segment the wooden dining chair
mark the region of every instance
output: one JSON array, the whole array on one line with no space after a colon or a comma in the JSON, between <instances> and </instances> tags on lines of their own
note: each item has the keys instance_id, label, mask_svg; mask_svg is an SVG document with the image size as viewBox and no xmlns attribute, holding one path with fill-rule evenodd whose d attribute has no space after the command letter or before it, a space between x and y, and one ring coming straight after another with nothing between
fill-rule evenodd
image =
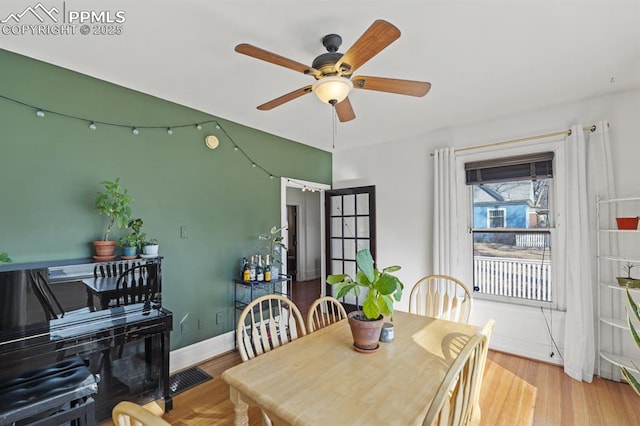
<instances>
[{"instance_id":1,"label":"wooden dining chair","mask_svg":"<svg viewBox=\"0 0 640 426\"><path fill-rule=\"evenodd\" d=\"M145 264L139 264L129 268L119 274L116 284L115 299L110 302L110 306L116 306L128 305L138 303L145 303L147 309L154 305L158 305L161 303L159 299L161 293L158 263L147 263Z\"/></svg>"},{"instance_id":2,"label":"wooden dining chair","mask_svg":"<svg viewBox=\"0 0 640 426\"><path fill-rule=\"evenodd\" d=\"M339 321L348 317L346 311L338 299L330 296L317 298L311 305L307 315L306 328L309 333Z\"/></svg>"},{"instance_id":3,"label":"wooden dining chair","mask_svg":"<svg viewBox=\"0 0 640 426\"><path fill-rule=\"evenodd\" d=\"M487 337L479 332L470 338L450 367L439 387L428 409L422 426L454 426L465 425L470 417L476 388L480 386L479 377L479 372L481 368L482 354Z\"/></svg>"},{"instance_id":4,"label":"wooden dining chair","mask_svg":"<svg viewBox=\"0 0 640 426\"><path fill-rule=\"evenodd\" d=\"M247 361L306 335L306 328L300 311L292 301L282 295L270 294L255 299L246 306L239 317L236 333L238 347L242 361ZM272 422L267 414L261 410L264 425L271 426Z\"/></svg>"},{"instance_id":5,"label":"wooden dining chair","mask_svg":"<svg viewBox=\"0 0 640 426\"><path fill-rule=\"evenodd\" d=\"M484 374L490 341L495 321L491 318L485 325L481 331L486 337L486 339L481 350L481 358L478 367L479 368L478 375L478 381L472 398L471 411L468 417L467 425L480 425L481 414L480 405L480 395Z\"/></svg>"},{"instance_id":6,"label":"wooden dining chair","mask_svg":"<svg viewBox=\"0 0 640 426\"><path fill-rule=\"evenodd\" d=\"M162 418L154 414L142 406L128 401L123 401L115 405L112 411L112 420L115 426L170 426L171 424Z\"/></svg>"},{"instance_id":7,"label":"wooden dining chair","mask_svg":"<svg viewBox=\"0 0 640 426\"><path fill-rule=\"evenodd\" d=\"M421 315L442 319L464 323L468 323L470 319L472 311L473 299L471 294L467 287L459 280L453 277L445 275L429 275L419 280L411 290L409 304L409 312Z\"/></svg>"},{"instance_id":8,"label":"wooden dining chair","mask_svg":"<svg viewBox=\"0 0 640 426\"><path fill-rule=\"evenodd\" d=\"M240 315L236 332L237 344L242 360L246 361L306 335L306 328L301 313L295 304L289 299L281 295L270 294L255 299L246 306Z\"/></svg>"}]
</instances>

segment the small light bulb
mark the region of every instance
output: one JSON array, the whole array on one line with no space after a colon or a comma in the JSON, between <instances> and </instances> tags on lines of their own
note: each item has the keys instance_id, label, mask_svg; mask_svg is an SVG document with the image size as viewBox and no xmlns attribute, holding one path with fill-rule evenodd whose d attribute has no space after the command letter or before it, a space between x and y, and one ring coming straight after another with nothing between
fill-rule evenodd
<instances>
[{"instance_id":1,"label":"small light bulb","mask_svg":"<svg viewBox=\"0 0 640 426\"><path fill-rule=\"evenodd\" d=\"M201 124L196 124L196 129L201 130L202 128Z\"/></svg>"},{"instance_id":2,"label":"small light bulb","mask_svg":"<svg viewBox=\"0 0 640 426\"><path fill-rule=\"evenodd\" d=\"M135 127L132 128L132 133L135 135L139 135L139 130Z\"/></svg>"},{"instance_id":3,"label":"small light bulb","mask_svg":"<svg viewBox=\"0 0 640 426\"><path fill-rule=\"evenodd\" d=\"M220 126L218 125L215 126L216 129L220 129Z\"/></svg>"},{"instance_id":4,"label":"small light bulb","mask_svg":"<svg viewBox=\"0 0 640 426\"><path fill-rule=\"evenodd\" d=\"M91 121L88 127L89 127L89 129L93 131L97 129L97 127L95 123L96 122Z\"/></svg>"},{"instance_id":5,"label":"small light bulb","mask_svg":"<svg viewBox=\"0 0 640 426\"><path fill-rule=\"evenodd\" d=\"M239 151L239 148L237 146L234 146L234 151L237 151L235 152Z\"/></svg>"},{"instance_id":6,"label":"small light bulb","mask_svg":"<svg viewBox=\"0 0 640 426\"><path fill-rule=\"evenodd\" d=\"M170 135L174 134L173 133L173 129L170 127L167 128L167 133Z\"/></svg>"},{"instance_id":7,"label":"small light bulb","mask_svg":"<svg viewBox=\"0 0 640 426\"><path fill-rule=\"evenodd\" d=\"M270 175L270 179L274 179L274 176L272 175Z\"/></svg>"},{"instance_id":8,"label":"small light bulb","mask_svg":"<svg viewBox=\"0 0 640 426\"><path fill-rule=\"evenodd\" d=\"M45 113L42 109L38 109L36 113L37 116L41 118L45 117Z\"/></svg>"},{"instance_id":9,"label":"small light bulb","mask_svg":"<svg viewBox=\"0 0 640 426\"><path fill-rule=\"evenodd\" d=\"M252 165L250 165L254 168L257 167L256 163L252 163Z\"/></svg>"}]
</instances>

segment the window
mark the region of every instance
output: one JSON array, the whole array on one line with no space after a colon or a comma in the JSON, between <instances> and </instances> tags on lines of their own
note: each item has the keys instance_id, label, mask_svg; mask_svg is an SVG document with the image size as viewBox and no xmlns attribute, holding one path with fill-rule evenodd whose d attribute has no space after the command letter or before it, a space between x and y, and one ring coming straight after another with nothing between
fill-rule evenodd
<instances>
[{"instance_id":1,"label":"window","mask_svg":"<svg viewBox=\"0 0 640 426\"><path fill-rule=\"evenodd\" d=\"M488 228L505 228L505 216L506 210L502 208L489 208L487 212L488 224Z\"/></svg>"},{"instance_id":2,"label":"window","mask_svg":"<svg viewBox=\"0 0 640 426\"><path fill-rule=\"evenodd\" d=\"M552 302L551 225L550 220L553 216L552 207L550 202L553 182L552 153L543 153L530 156L521 156L464 164L470 192L472 209L473 271L474 292L494 298L527 301Z\"/></svg>"}]
</instances>

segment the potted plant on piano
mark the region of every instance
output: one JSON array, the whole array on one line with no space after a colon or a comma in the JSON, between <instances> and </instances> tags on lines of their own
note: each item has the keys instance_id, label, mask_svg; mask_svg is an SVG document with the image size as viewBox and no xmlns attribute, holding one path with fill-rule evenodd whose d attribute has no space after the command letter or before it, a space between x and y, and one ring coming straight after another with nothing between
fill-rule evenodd
<instances>
[{"instance_id":1,"label":"potted plant on piano","mask_svg":"<svg viewBox=\"0 0 640 426\"><path fill-rule=\"evenodd\" d=\"M367 353L375 352L379 347L378 341L384 321L384 315L388 315L393 321L393 307L394 301L400 301L404 287L403 283L392 273L402 268L396 265L384 268L380 270L375 267L373 257L367 248L356 253L357 274L354 278L344 274L329 275L326 283L336 286L336 297L341 298L350 293L358 297L363 289L367 291L362 307L362 311L355 311L348 314L348 319L354 340L354 349L360 352Z\"/></svg>"},{"instance_id":2,"label":"potted plant on piano","mask_svg":"<svg viewBox=\"0 0 640 426\"><path fill-rule=\"evenodd\" d=\"M9 257L8 253L4 252L0 252L0 263L9 263L13 261L9 258Z\"/></svg>"},{"instance_id":3,"label":"potted plant on piano","mask_svg":"<svg viewBox=\"0 0 640 426\"><path fill-rule=\"evenodd\" d=\"M118 239L118 246L122 248L123 252L122 257L124 259L135 259L142 248L146 238L146 234L140 230L143 224L142 219L139 218L129 221L127 226L130 231L129 233L122 236Z\"/></svg>"},{"instance_id":4,"label":"potted plant on piano","mask_svg":"<svg viewBox=\"0 0 640 426\"><path fill-rule=\"evenodd\" d=\"M143 242L143 252L140 257L147 258L152 258L158 256L159 248L159 243L157 239L151 238Z\"/></svg>"},{"instance_id":5,"label":"potted plant on piano","mask_svg":"<svg viewBox=\"0 0 640 426\"><path fill-rule=\"evenodd\" d=\"M131 209L130 205L133 199L128 193L127 189L123 188L120 183L120 178L116 178L115 181L104 181L100 183L104 186L104 191L96 194L94 205L97 212L108 217L108 225L102 239L93 242L96 252L95 260L100 261L106 261L115 259L114 253L116 241L108 239L114 226L121 228L127 226L130 220L131 213Z\"/></svg>"}]
</instances>

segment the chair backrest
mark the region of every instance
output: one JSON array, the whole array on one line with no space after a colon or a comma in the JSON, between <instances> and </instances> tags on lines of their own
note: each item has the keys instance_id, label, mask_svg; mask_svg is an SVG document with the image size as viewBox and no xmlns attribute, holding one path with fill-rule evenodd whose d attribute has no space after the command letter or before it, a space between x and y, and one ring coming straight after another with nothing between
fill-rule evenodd
<instances>
[{"instance_id":1,"label":"chair backrest","mask_svg":"<svg viewBox=\"0 0 640 426\"><path fill-rule=\"evenodd\" d=\"M348 317L345 309L337 298L327 296L316 299L310 306L307 316L306 328L309 333L339 321Z\"/></svg>"},{"instance_id":2,"label":"chair backrest","mask_svg":"<svg viewBox=\"0 0 640 426\"><path fill-rule=\"evenodd\" d=\"M473 300L471 294L466 286L460 281L453 277L445 275L430 275L421 279L415 284L410 293L409 312L422 315L464 323L468 323L471 316Z\"/></svg>"},{"instance_id":3,"label":"chair backrest","mask_svg":"<svg viewBox=\"0 0 640 426\"><path fill-rule=\"evenodd\" d=\"M116 277L122 274L125 270L141 264L140 258L135 260L116 260L109 262L105 262L97 263L94 267L93 274L94 278L105 277Z\"/></svg>"},{"instance_id":4,"label":"chair backrest","mask_svg":"<svg viewBox=\"0 0 640 426\"><path fill-rule=\"evenodd\" d=\"M292 301L282 295L270 294L255 299L246 306L240 315L237 326L237 344L242 360L246 361L299 338L306 335L306 328L300 311Z\"/></svg>"},{"instance_id":5,"label":"chair backrest","mask_svg":"<svg viewBox=\"0 0 640 426\"><path fill-rule=\"evenodd\" d=\"M128 401L123 401L114 406L112 413L112 420L115 426L170 426L171 424L160 417L155 415L150 411L139 405Z\"/></svg>"},{"instance_id":6,"label":"chair backrest","mask_svg":"<svg viewBox=\"0 0 640 426\"><path fill-rule=\"evenodd\" d=\"M481 368L482 353L487 337L480 332L471 337L449 369L428 409L422 426L452 426L465 425L470 416L476 388L480 385L478 376Z\"/></svg>"},{"instance_id":7,"label":"chair backrest","mask_svg":"<svg viewBox=\"0 0 640 426\"><path fill-rule=\"evenodd\" d=\"M492 318L485 325L480 332L486 336L486 340L481 351L481 358L479 363L478 382L473 395L472 396L471 412L467 424L474 425L479 425L481 416L480 403L480 395L486 364L490 340L495 322Z\"/></svg>"},{"instance_id":8,"label":"chair backrest","mask_svg":"<svg viewBox=\"0 0 640 426\"><path fill-rule=\"evenodd\" d=\"M116 285L116 298L109 304L112 306L118 306L138 303L159 304L160 302L159 298L161 293L159 271L159 264L155 263L147 263L134 266L123 271L118 277Z\"/></svg>"}]
</instances>

